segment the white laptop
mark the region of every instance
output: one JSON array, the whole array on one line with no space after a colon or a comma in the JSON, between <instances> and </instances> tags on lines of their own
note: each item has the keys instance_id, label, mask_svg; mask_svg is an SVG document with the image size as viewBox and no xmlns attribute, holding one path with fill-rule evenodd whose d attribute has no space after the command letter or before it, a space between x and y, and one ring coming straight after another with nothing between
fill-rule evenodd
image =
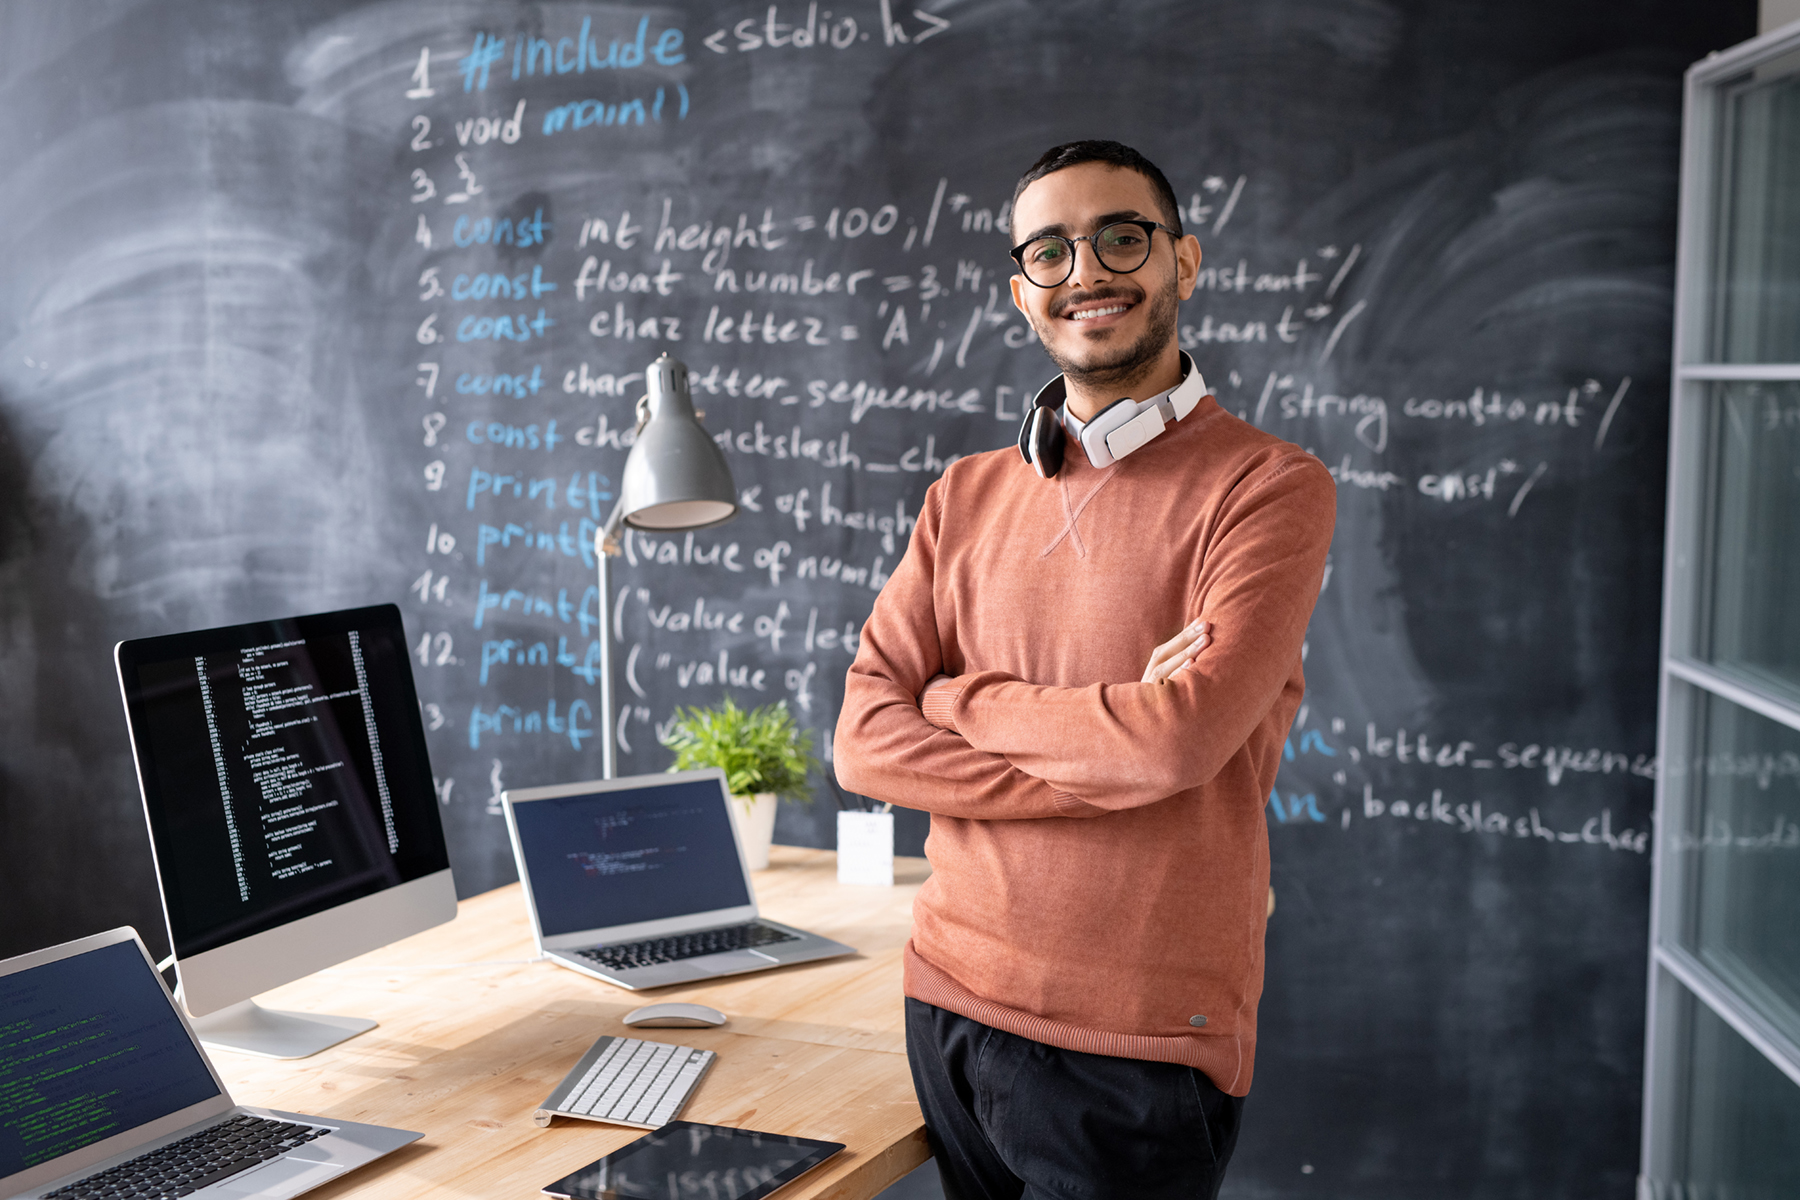
<instances>
[{"instance_id":1,"label":"white laptop","mask_svg":"<svg viewBox=\"0 0 1800 1200\"><path fill-rule=\"evenodd\" d=\"M420 1133L236 1105L177 1007L133 928L122 928L0 962L0 1197L67 1200L122 1196L191 1196L198 1200L292 1197L422 1137Z\"/></svg>"},{"instance_id":2,"label":"white laptop","mask_svg":"<svg viewBox=\"0 0 1800 1200\"><path fill-rule=\"evenodd\" d=\"M667 986L855 953L851 946L759 917L722 770L711 769L505 791L501 797L539 951L555 963L631 990Z\"/></svg>"}]
</instances>

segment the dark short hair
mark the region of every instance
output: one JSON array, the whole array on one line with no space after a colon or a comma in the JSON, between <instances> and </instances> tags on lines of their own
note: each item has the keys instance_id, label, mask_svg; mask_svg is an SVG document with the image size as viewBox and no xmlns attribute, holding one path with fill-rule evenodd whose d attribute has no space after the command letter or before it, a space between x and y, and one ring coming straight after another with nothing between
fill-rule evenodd
<instances>
[{"instance_id":1,"label":"dark short hair","mask_svg":"<svg viewBox=\"0 0 1800 1200\"><path fill-rule=\"evenodd\" d=\"M1012 198L1012 206L1015 210L1020 196L1030 184L1057 171L1090 162L1100 162L1119 168L1135 171L1150 181L1164 210L1165 221L1179 234L1183 232L1179 203L1166 177L1158 167L1136 150L1119 142L1107 140L1082 140L1055 146L1045 152L1019 179Z\"/></svg>"}]
</instances>

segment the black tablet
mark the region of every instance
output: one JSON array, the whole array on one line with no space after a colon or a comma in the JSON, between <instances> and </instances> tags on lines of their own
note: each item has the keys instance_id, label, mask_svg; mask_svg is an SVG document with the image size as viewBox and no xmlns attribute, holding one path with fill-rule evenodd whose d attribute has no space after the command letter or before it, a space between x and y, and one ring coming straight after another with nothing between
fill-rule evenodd
<instances>
[{"instance_id":1,"label":"black tablet","mask_svg":"<svg viewBox=\"0 0 1800 1200\"><path fill-rule=\"evenodd\" d=\"M759 1200L845 1148L839 1143L676 1120L543 1188L543 1194L575 1200Z\"/></svg>"}]
</instances>

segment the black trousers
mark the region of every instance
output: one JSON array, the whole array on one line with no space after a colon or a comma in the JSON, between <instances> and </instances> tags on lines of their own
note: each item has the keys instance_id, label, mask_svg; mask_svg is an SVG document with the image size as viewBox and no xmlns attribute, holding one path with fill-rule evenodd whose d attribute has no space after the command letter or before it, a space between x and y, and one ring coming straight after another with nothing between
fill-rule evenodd
<instances>
[{"instance_id":1,"label":"black trousers","mask_svg":"<svg viewBox=\"0 0 1800 1200\"><path fill-rule=\"evenodd\" d=\"M912 998L905 999L908 1058L947 1200L1215 1200L1236 1141L1243 1100L1223 1093L1204 1074L1189 1067L1064 1050L1004 1032Z\"/></svg>"}]
</instances>

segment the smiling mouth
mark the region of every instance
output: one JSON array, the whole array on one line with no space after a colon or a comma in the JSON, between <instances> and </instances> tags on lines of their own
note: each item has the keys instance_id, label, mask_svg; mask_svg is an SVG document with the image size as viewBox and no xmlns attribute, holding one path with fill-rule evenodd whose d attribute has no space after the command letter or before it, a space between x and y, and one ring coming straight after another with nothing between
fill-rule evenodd
<instances>
[{"instance_id":1,"label":"smiling mouth","mask_svg":"<svg viewBox=\"0 0 1800 1200\"><path fill-rule=\"evenodd\" d=\"M1092 297L1076 301L1057 315L1064 320L1099 320L1103 317L1117 317L1122 313L1128 313L1137 301L1118 295L1105 295L1105 297Z\"/></svg>"}]
</instances>

